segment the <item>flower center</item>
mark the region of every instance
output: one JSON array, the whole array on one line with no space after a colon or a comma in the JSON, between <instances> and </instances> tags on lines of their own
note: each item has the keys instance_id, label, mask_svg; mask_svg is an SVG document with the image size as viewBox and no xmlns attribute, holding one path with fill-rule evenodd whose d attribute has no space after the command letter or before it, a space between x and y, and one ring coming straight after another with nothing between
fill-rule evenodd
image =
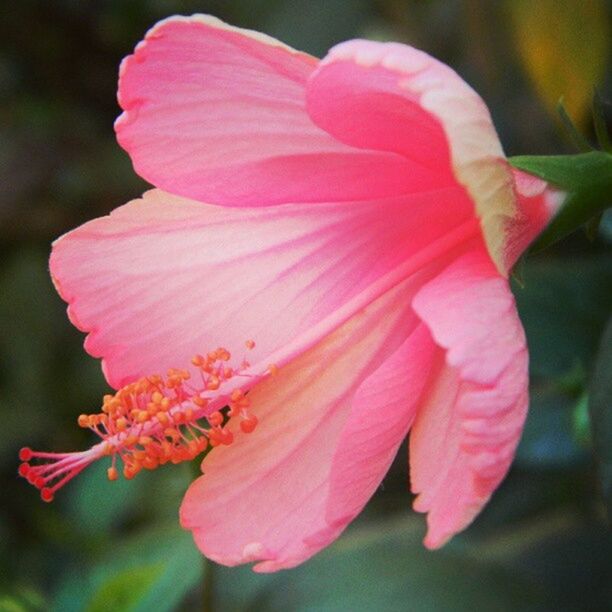
<instances>
[{"instance_id":1,"label":"flower center","mask_svg":"<svg viewBox=\"0 0 612 612\"><path fill-rule=\"evenodd\" d=\"M238 421L240 429L245 433L251 433L257 426L257 417L250 412L247 392L256 380L244 371L251 365L244 359L239 368L230 366L231 354L224 348L219 348L205 355L195 355L191 361L196 373L183 369L170 369L165 377L157 375L143 377L104 397L101 412L94 414L81 414L77 421L80 427L90 428L102 441L83 452L53 453L34 451L27 447L21 449L19 474L40 490L43 501L52 501L56 491L73 478L92 462L104 456L111 456L112 462L106 473L110 481L119 478L117 458L123 463L122 474L127 479L131 479L143 469L150 470L169 462L174 464L192 460L208 448L233 443L234 436L229 425ZM254 342L250 340L245 343L248 350L254 348ZM272 364L267 371L268 375L275 373L276 367ZM247 383L239 386L240 377Z\"/></svg>"}]
</instances>

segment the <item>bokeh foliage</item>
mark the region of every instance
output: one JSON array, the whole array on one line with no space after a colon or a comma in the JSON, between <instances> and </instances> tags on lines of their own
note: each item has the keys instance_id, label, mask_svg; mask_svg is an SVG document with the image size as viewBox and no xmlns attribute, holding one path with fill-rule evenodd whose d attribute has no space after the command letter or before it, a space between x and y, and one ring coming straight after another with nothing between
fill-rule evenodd
<instances>
[{"instance_id":1,"label":"bokeh foliage","mask_svg":"<svg viewBox=\"0 0 612 612\"><path fill-rule=\"evenodd\" d=\"M410 512L404 449L366 511L336 544L299 569L270 576L255 575L247 569L205 568L188 535L178 527L177 508L191 477L190 466L167 467L127 482L107 483L103 464L91 468L47 506L40 502L35 491L16 478L17 450L24 445L60 450L85 447L90 439L75 426L76 414L94 409L107 388L96 362L82 352L82 335L71 327L46 272L49 244L59 234L136 196L146 188L114 140L111 123L119 111L115 101L117 64L155 21L173 13L209 12L233 23L267 32L320 56L335 42L356 36L398 40L419 46L455 67L488 101L508 154L554 154L574 152L560 130L552 111L557 96L563 93L570 113L589 130L585 109L595 83L609 101L609 1L540 2L471 0L160 0L23 0L0 8L0 374L2 513L0 528L0 610L193 610L204 597L215 610L604 610L612 599L611 549L594 445L604 457L603 474L610 499L611 398L610 393L612 334L601 335L612 310L612 223L607 218L593 241L578 233L542 253L527 257L518 268L515 290L531 351L532 399L528 424L512 472L475 525L440 552L430 554L420 546L425 521Z\"/></svg>"},{"instance_id":2,"label":"bokeh foliage","mask_svg":"<svg viewBox=\"0 0 612 612\"><path fill-rule=\"evenodd\" d=\"M588 122L593 88L603 80L609 59L611 30L605 0L538 0L536 11L531 0L506 0L506 6L513 29L513 40L526 71L539 95L549 111L554 114L559 98L563 96L569 114L582 125Z\"/></svg>"}]
</instances>

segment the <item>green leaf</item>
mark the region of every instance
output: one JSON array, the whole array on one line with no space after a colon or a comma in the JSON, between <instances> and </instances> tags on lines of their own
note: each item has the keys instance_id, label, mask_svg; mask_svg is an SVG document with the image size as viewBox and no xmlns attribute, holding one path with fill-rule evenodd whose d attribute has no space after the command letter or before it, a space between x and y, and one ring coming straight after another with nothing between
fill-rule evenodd
<instances>
[{"instance_id":1,"label":"green leaf","mask_svg":"<svg viewBox=\"0 0 612 612\"><path fill-rule=\"evenodd\" d=\"M599 465L600 476L603 493L607 508L608 520L612 526L612 318L611 318L603 335L599 353L596 363L590 387L589 402L589 410L594 448Z\"/></svg>"},{"instance_id":2,"label":"green leaf","mask_svg":"<svg viewBox=\"0 0 612 612\"><path fill-rule=\"evenodd\" d=\"M21 587L10 594L0 594L0 612L43 612L46 608L46 604L43 596L37 591L31 588Z\"/></svg>"},{"instance_id":3,"label":"green leaf","mask_svg":"<svg viewBox=\"0 0 612 612\"><path fill-rule=\"evenodd\" d=\"M588 153L558 156L524 156L512 157L509 161L513 166L530 174L540 177L568 194L560 210L552 220L533 246L533 250L542 249L559 240L586 223L592 218L602 214L612 203L612 155L599 151L593 151Z\"/></svg>"},{"instance_id":4,"label":"green leaf","mask_svg":"<svg viewBox=\"0 0 612 612\"><path fill-rule=\"evenodd\" d=\"M203 579L203 559L193 542L192 535L175 524L170 527L157 528L111 547L108 557L92 568L83 570L75 580L73 576L68 576L56 595L53 610L64 612L82 610L123 609L146 612L153 609L157 612L170 612L176 608L190 591ZM125 604L101 606L109 596L122 600Z\"/></svg>"},{"instance_id":5,"label":"green leaf","mask_svg":"<svg viewBox=\"0 0 612 612\"><path fill-rule=\"evenodd\" d=\"M301 566L283 574L264 576L254 574L247 568L228 569L217 568L215 600L223 603L223 611L318 611L335 612L377 610L416 610L420 611L451 610L455 612L481 610L528 610L544 604L544 595L533 585L512 572L506 571L489 562L482 563L447 549L433 553L425 549L421 543L422 523L420 519L409 517L383 521L372 527L351 529L335 544Z\"/></svg>"},{"instance_id":6,"label":"green leaf","mask_svg":"<svg viewBox=\"0 0 612 612\"><path fill-rule=\"evenodd\" d=\"M104 612L111 610L133 611L137 608L140 601L155 582L164 569L164 564L158 563L128 569L116 575L111 576L98 590L90 601L85 612Z\"/></svg>"},{"instance_id":7,"label":"green leaf","mask_svg":"<svg viewBox=\"0 0 612 612\"><path fill-rule=\"evenodd\" d=\"M570 0L506 0L505 6L509 14L514 36L514 41L524 68L545 106L555 117L557 101L563 96L570 115L577 118L579 123L584 124L587 118L593 88L605 78L610 45L610 28L608 11L605 0L592 0L581 2Z\"/></svg>"}]
</instances>

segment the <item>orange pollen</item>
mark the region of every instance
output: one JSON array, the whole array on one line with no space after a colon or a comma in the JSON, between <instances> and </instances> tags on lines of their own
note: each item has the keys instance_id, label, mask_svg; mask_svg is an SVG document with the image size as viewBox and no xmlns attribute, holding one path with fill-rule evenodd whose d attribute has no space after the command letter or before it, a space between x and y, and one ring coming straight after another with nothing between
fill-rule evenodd
<instances>
[{"instance_id":1,"label":"orange pollen","mask_svg":"<svg viewBox=\"0 0 612 612\"><path fill-rule=\"evenodd\" d=\"M231 424L237 420L241 432L250 433L257 427L258 419L249 409L250 402L246 391L235 386L226 393L219 391L231 378L248 375L226 365L232 356L226 348L218 348L204 356L199 354L191 358L192 370L171 368L165 377L158 375L146 376L124 386L115 393L104 395L100 413L80 415L77 420L79 426L93 431L102 441L84 452L50 453L35 451L27 447L21 449L19 474L40 490L43 501L53 501L55 492L94 461L104 456L111 456L112 464L107 470L108 480L118 480L120 472L127 480L135 477L142 469L151 470L167 463L178 463L192 460L209 447L232 444L234 437ZM275 374L276 366L269 366L267 374ZM250 340L245 343L250 350L256 345ZM118 458L124 467L119 470L116 465Z\"/></svg>"}]
</instances>

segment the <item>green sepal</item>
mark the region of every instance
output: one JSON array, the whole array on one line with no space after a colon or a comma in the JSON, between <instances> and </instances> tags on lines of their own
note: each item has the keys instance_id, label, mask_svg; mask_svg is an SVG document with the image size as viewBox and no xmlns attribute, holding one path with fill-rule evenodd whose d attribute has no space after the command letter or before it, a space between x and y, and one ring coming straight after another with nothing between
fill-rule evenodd
<instances>
[{"instance_id":1,"label":"green sepal","mask_svg":"<svg viewBox=\"0 0 612 612\"><path fill-rule=\"evenodd\" d=\"M567 194L559 211L533 245L531 250L540 250L554 243L582 226L591 219L600 215L612 204L612 154L600 151L571 155L549 156L518 156L508 159L513 166L530 174L538 176Z\"/></svg>"}]
</instances>

